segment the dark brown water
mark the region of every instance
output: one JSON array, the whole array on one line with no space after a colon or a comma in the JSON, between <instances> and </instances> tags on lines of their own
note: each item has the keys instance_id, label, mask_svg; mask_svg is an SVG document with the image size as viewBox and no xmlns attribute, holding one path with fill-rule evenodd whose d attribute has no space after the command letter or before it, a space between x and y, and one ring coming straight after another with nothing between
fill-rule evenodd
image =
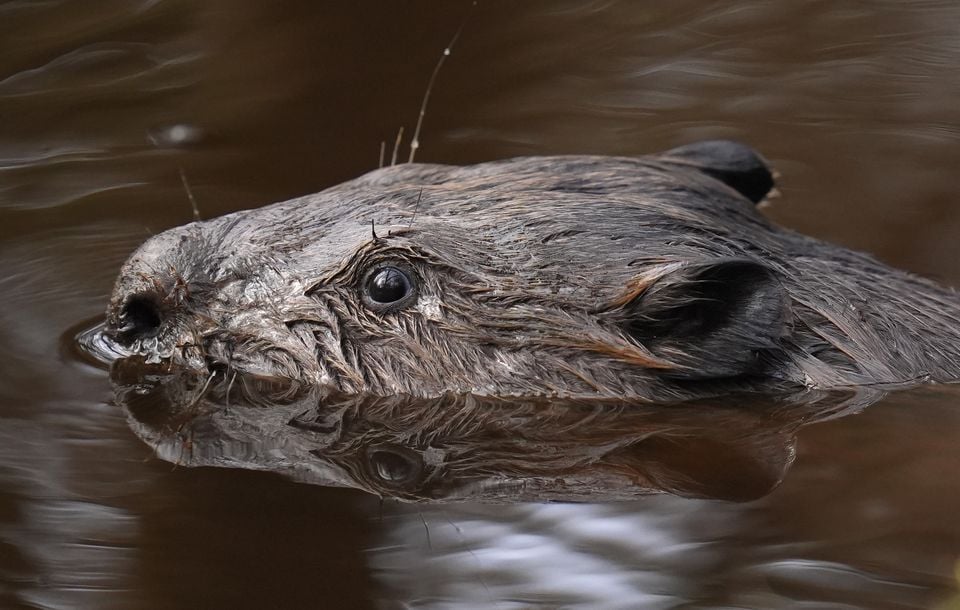
<instances>
[{"instance_id":1,"label":"dark brown water","mask_svg":"<svg viewBox=\"0 0 960 610\"><path fill-rule=\"evenodd\" d=\"M947 387L895 395L860 414L802 428L795 463L776 492L748 504L661 496L613 504L398 505L355 491L291 483L278 476L238 470L176 468L157 459L131 432L103 371L82 362L71 345L78 324L101 313L120 262L147 235L190 220L190 206L178 173L183 168L205 218L318 190L377 166L381 141L392 142L399 125L411 130L429 73L468 8L463 2L362 3L12 0L0 7L0 608L291 608L444 607L753 608L960 608L955 570L960 553L960 392ZM703 138L730 137L756 145L780 169L782 197L768 213L787 226L876 254L893 264L960 285L960 102L960 5L950 1L798 2L485 2L474 11L432 94L418 160L461 163L525 154L575 153L640 154Z\"/></svg>"}]
</instances>

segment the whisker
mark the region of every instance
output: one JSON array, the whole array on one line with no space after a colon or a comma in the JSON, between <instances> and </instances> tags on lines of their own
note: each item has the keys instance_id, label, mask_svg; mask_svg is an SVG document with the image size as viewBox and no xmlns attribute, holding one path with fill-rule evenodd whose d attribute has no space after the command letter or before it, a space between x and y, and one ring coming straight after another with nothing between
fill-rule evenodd
<instances>
[{"instance_id":1,"label":"whisker","mask_svg":"<svg viewBox=\"0 0 960 610\"><path fill-rule=\"evenodd\" d=\"M390 166L393 166L397 164L398 155L404 129L402 125L398 131L398 133L395 140Z\"/></svg>"},{"instance_id":2,"label":"whisker","mask_svg":"<svg viewBox=\"0 0 960 610\"><path fill-rule=\"evenodd\" d=\"M234 371L226 389L225 398L225 410L229 410L231 406L230 400L230 396L233 385L236 380L237 376L236 370ZM230 365L228 362L228 370L230 369Z\"/></svg>"},{"instance_id":3,"label":"whisker","mask_svg":"<svg viewBox=\"0 0 960 610\"><path fill-rule=\"evenodd\" d=\"M432 546L430 534L428 525L423 515L423 511L418 511L418 515L424 527L425 531L427 545L428 549L432 550Z\"/></svg>"},{"instance_id":4,"label":"whisker","mask_svg":"<svg viewBox=\"0 0 960 610\"><path fill-rule=\"evenodd\" d=\"M412 228L417 214L422 197L423 193L423 188L421 188L419 192L417 200L415 206L408 228Z\"/></svg>"},{"instance_id":5,"label":"whisker","mask_svg":"<svg viewBox=\"0 0 960 610\"><path fill-rule=\"evenodd\" d=\"M477 4L476 0L471 5L470 11L464 17L459 27L448 45L443 51L432 73L423 97L415 129L410 144L408 163L413 163L416 152L419 147L419 137L430 96L435 84L436 79L447 57L449 57L467 22Z\"/></svg>"},{"instance_id":6,"label":"whisker","mask_svg":"<svg viewBox=\"0 0 960 610\"><path fill-rule=\"evenodd\" d=\"M199 209L191 189L190 189L185 172L181 166L179 170L181 181L185 189L192 208L193 218L194 221L200 221L201 219Z\"/></svg>"}]
</instances>

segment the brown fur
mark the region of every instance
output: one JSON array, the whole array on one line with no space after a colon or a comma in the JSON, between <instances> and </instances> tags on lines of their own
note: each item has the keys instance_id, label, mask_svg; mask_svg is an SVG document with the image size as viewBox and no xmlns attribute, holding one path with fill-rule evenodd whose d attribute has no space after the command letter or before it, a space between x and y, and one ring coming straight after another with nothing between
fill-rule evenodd
<instances>
[{"instance_id":1,"label":"brown fur","mask_svg":"<svg viewBox=\"0 0 960 610\"><path fill-rule=\"evenodd\" d=\"M782 229L765 219L730 176L740 171L712 165L716 145L641 158L530 157L463 167L411 164L381 169L317 194L174 229L150 239L124 264L108 312L108 330L133 354L213 375L223 384L234 374L297 380L349 395L437 397L450 393L500 397L557 396L667 402L744 391L779 393L810 389L955 380L960 376L960 307L953 291L877 262L873 258ZM407 269L416 286L416 299L396 310L374 310L363 301L364 279L370 270L387 263ZM738 158L746 147L721 142L719 149Z\"/></svg>"}]
</instances>

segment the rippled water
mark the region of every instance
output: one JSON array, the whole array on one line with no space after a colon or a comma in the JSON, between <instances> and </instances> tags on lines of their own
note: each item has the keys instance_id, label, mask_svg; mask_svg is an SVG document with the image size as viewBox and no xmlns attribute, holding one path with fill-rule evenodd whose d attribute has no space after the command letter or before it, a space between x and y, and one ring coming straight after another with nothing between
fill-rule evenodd
<instances>
[{"instance_id":1,"label":"rippled water","mask_svg":"<svg viewBox=\"0 0 960 610\"><path fill-rule=\"evenodd\" d=\"M0 507L0 608L78 608L555 607L579 603L605 608L957 608L956 564L960 554L960 414L957 390L930 388L893 396L860 414L805 427L799 433L796 460L776 492L747 504L658 496L609 504L401 505L354 491L293 483L274 475L226 469L178 468L157 460L132 432L103 372L77 355L72 338L85 322L102 313L113 277L126 255L148 235L190 220L192 211L179 174L184 171L204 218L318 190L377 166L381 142L392 142L401 124L411 130L429 73L468 9L468 4L431 2L334 4L158 1L12 0L0 4ZM458 164L522 154L574 153L641 154L702 138L732 137L755 145L778 167L782 195L768 213L787 226L876 254L893 264L960 285L960 216L954 203L960 190L960 7L953 2L690 2L656 4L623 2L486 3L474 9L433 93L417 159Z\"/></svg>"}]
</instances>

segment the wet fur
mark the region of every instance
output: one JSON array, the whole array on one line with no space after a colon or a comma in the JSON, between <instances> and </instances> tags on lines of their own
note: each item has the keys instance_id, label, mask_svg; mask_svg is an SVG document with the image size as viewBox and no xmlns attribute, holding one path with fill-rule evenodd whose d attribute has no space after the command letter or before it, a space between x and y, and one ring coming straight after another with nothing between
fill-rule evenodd
<instances>
[{"instance_id":1,"label":"wet fur","mask_svg":"<svg viewBox=\"0 0 960 610\"><path fill-rule=\"evenodd\" d=\"M349 394L440 396L447 392L499 396L578 396L670 401L742 391L779 392L818 388L956 380L960 375L958 301L953 291L878 262L871 257L782 229L765 219L750 200L702 166L670 153L642 158L529 157L462 167L414 164L384 168L314 195L171 230L146 242L123 267L108 314L108 324L118 336L130 298L144 299L161 313L163 323L156 336L121 336L133 353L199 370L298 379ZM401 266L414 276L418 293L412 306L383 313L368 308L361 295L368 270L383 262ZM687 329L684 318L703 318Z\"/></svg>"}]
</instances>

